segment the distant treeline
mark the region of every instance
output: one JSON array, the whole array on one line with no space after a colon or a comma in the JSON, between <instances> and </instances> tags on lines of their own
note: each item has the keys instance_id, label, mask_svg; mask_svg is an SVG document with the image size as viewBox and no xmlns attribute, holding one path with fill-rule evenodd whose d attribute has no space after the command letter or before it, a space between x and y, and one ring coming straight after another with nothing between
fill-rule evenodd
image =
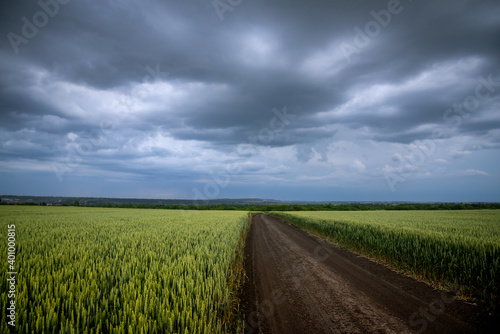
<instances>
[{"instance_id":1,"label":"distant treeline","mask_svg":"<svg viewBox=\"0 0 500 334\"><path fill-rule=\"evenodd\" d=\"M394 204L365 204L361 203L343 204L290 204L268 205L231 205L227 204L213 205L184 205L178 204L174 205L134 204L109 204L89 205L84 205L88 207L123 208L154 209L189 210L230 210L253 211L359 211L382 210L466 210L489 209L500 209L500 203L416 203ZM44 202L38 203L31 202L22 203L12 203L0 202L0 205L48 205ZM72 206L81 206L79 202L75 201ZM64 203L59 206L71 206L71 205Z\"/></svg>"}]
</instances>

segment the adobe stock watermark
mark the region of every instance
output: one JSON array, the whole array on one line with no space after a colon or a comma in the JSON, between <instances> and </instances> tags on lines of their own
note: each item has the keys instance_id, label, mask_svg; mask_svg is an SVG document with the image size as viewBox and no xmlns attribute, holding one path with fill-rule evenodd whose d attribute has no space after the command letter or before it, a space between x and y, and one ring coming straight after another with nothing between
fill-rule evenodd
<instances>
[{"instance_id":1,"label":"adobe stock watermark","mask_svg":"<svg viewBox=\"0 0 500 334\"><path fill-rule=\"evenodd\" d=\"M10 32L6 35L15 53L19 53L19 47L24 44L28 44L30 40L34 39L38 34L40 29L44 28L49 23L50 19L55 17L60 12L60 5L67 5L72 0L38 0L38 4L41 10L37 11L32 15L31 20L24 15L21 19L22 25L20 31L21 34Z\"/></svg>"},{"instance_id":2,"label":"adobe stock watermark","mask_svg":"<svg viewBox=\"0 0 500 334\"><path fill-rule=\"evenodd\" d=\"M393 17L403 13L404 7L399 0L389 0L385 9L377 11L373 10L369 12L374 19L366 23L363 30L357 26L354 27L355 35L351 43L343 42L340 44L339 49L348 63L352 61L351 57L355 54L359 55L363 49L367 47L371 44L372 40L379 36L382 30L388 26L392 21ZM410 2L413 0L407 0Z\"/></svg>"},{"instance_id":3,"label":"adobe stock watermark","mask_svg":"<svg viewBox=\"0 0 500 334\"><path fill-rule=\"evenodd\" d=\"M447 311L447 306L457 300L456 291L466 291L467 287L462 285L454 289L454 293L450 293L445 291L441 291L440 297L432 300L429 304L424 307L420 307L419 310L413 313L409 316L408 321L411 327L417 331L417 333L422 333L426 331L430 323L431 323L439 319L439 316L443 315Z\"/></svg>"},{"instance_id":4,"label":"adobe stock watermark","mask_svg":"<svg viewBox=\"0 0 500 334\"><path fill-rule=\"evenodd\" d=\"M278 307L287 300L281 288L276 288L272 290L269 298L264 300L260 303L256 302L257 311L253 311L248 314L245 323L245 333L250 334L260 332L261 325L264 321L264 318L268 318L272 317ZM304 288L303 280L313 274L301 260L297 264L295 264L289 269L284 272L284 277L286 278L287 282L286 286L292 287L296 291ZM329 253L327 249L320 245L317 245L312 254L313 259L320 263L327 260L329 257Z\"/></svg>"},{"instance_id":5,"label":"adobe stock watermark","mask_svg":"<svg viewBox=\"0 0 500 334\"><path fill-rule=\"evenodd\" d=\"M245 1L243 0L214 0L212 3L216 13L221 21L224 21L224 15L228 12L232 12Z\"/></svg>"},{"instance_id":6,"label":"adobe stock watermark","mask_svg":"<svg viewBox=\"0 0 500 334\"><path fill-rule=\"evenodd\" d=\"M7 243L8 247L7 260L8 267L7 271L7 275L11 275L7 278L8 290L7 296L9 300L7 304L7 324L15 330L16 322L16 296L17 276L16 255L16 230L15 224L7 225Z\"/></svg>"},{"instance_id":7,"label":"adobe stock watermark","mask_svg":"<svg viewBox=\"0 0 500 334\"><path fill-rule=\"evenodd\" d=\"M83 161L83 157L88 155L96 149L94 148L101 146L105 141L106 131L112 127L112 123L108 120L102 120L99 125L99 129L96 129L87 133L83 136L79 136L75 134L69 135L70 143L67 144L65 148L67 153L63 163L57 162L52 162L51 167L61 184L64 180L63 176L81 165Z\"/></svg>"},{"instance_id":8,"label":"adobe stock watermark","mask_svg":"<svg viewBox=\"0 0 500 334\"><path fill-rule=\"evenodd\" d=\"M434 130L432 134L432 138L422 141L420 145L413 145L409 154L395 154L394 157L398 164L396 167L386 165L384 173L384 176L391 191L394 192L398 184L402 184L416 172L434 153L436 149L438 139L444 138L445 134L445 129L450 127L454 128L458 127L462 124L464 119L468 119L472 115L480 109L481 105L485 103L497 91L500 86L500 80L495 81L491 73L487 78L480 76L473 93L465 97L461 103L455 103L443 113L443 120L448 125Z\"/></svg>"},{"instance_id":9,"label":"adobe stock watermark","mask_svg":"<svg viewBox=\"0 0 500 334\"><path fill-rule=\"evenodd\" d=\"M148 65L144 68L146 73L143 78L142 83L148 83L158 81L169 76L167 72L162 72L160 68L160 64L157 64L154 68ZM133 111L136 98L135 99L134 95L129 93L130 94L122 94L118 97L117 106L125 108L129 112ZM139 93L143 93L148 91L148 87L140 86Z\"/></svg>"},{"instance_id":10,"label":"adobe stock watermark","mask_svg":"<svg viewBox=\"0 0 500 334\"><path fill-rule=\"evenodd\" d=\"M281 111L275 108L271 111L275 116L271 118L267 127L263 128L255 135L249 136L247 142L250 146L244 152L248 154L253 154L257 153L261 145L269 145L274 141L277 134L281 132L290 124L290 120L296 117L296 116L287 112L286 105ZM210 174L212 180L204 185L203 190L197 188L193 188L194 197L193 198L193 202L196 206L200 200L207 202L210 199L215 199L220 194L221 190L227 187L231 181L231 177L240 173L243 167L243 163L239 163L235 164L227 164L223 170L212 172Z\"/></svg>"},{"instance_id":11,"label":"adobe stock watermark","mask_svg":"<svg viewBox=\"0 0 500 334\"><path fill-rule=\"evenodd\" d=\"M154 69L150 66L149 65L145 67L145 69L148 74L146 74L143 78L143 82L147 82L151 80L159 80L168 76L168 72L162 72L160 69L160 64L157 64Z\"/></svg>"}]
</instances>

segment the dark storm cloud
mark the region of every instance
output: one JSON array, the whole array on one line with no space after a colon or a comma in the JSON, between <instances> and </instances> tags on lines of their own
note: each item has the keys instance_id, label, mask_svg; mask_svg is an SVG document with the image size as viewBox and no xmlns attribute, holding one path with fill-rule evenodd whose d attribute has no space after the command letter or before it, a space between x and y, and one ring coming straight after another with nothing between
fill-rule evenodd
<instances>
[{"instance_id":1,"label":"dark storm cloud","mask_svg":"<svg viewBox=\"0 0 500 334\"><path fill-rule=\"evenodd\" d=\"M237 146L249 144L275 148L294 147L297 163L307 163L319 153L319 164L328 161L328 142L360 139L380 143L397 143L405 145L431 138L434 127L448 128L449 136L473 136L485 147L498 141L498 111L499 103L500 6L498 1L360 1L245 1L231 10L218 14L211 1L146 1L139 3L117 0L95 2L43 0L39 1L4 1L0 6L0 57L1 153L5 158L20 156L47 160L68 155L68 145L99 131L103 118L113 123L101 144L92 146L84 163L92 167L117 166L120 159L161 158L176 166L184 163L168 159L195 159L180 152L184 142L210 163L218 153L248 157ZM443 118L447 110L475 95L476 86L491 75L494 85L481 90L488 95L468 117L453 112L453 117L461 117L459 127ZM278 131L273 130L275 110L285 108L291 117ZM47 23L34 25L46 15ZM365 166L357 159L355 166Z\"/></svg>"},{"instance_id":2,"label":"dark storm cloud","mask_svg":"<svg viewBox=\"0 0 500 334\"><path fill-rule=\"evenodd\" d=\"M493 69L496 64L491 64L499 50L498 35L499 23L494 18L498 11L493 9L495 2L459 2L443 1L438 4L410 3L402 1L399 6L403 9L360 55L354 55L355 64L346 65L339 74L321 83L309 82L295 68L309 53L323 49L330 43L349 42L355 35L354 27L363 28L366 23L374 20L369 11L387 10L387 1L363 1L335 3L330 1L294 2L261 2L244 4L233 12L226 12L224 22L219 21L212 6L198 2L166 3L149 2L146 7L117 1L95 4L73 1L59 8L61 14L54 17L29 44L20 46L23 56L30 59L32 63L56 74L62 79L101 89L106 89L142 81L147 74L145 67L159 64L162 70L175 80L225 83L234 89L234 96L224 96L222 100L206 106L204 112L186 111L189 125L195 127L225 127L251 123L258 128L258 120L264 118L269 109L285 103L296 108L294 112L308 115L334 107L342 102L341 91L347 91L354 85L386 82L395 84L417 73L427 66L442 60L478 55L490 58L489 68ZM241 60L242 50L247 33L255 30L272 32L273 38L269 41L278 49L261 69L250 66ZM20 17L28 16L41 8L34 2L20 1L16 7L9 3L10 13L2 31L18 31L22 24ZM278 65L282 60L287 64L282 67Z\"/></svg>"}]
</instances>

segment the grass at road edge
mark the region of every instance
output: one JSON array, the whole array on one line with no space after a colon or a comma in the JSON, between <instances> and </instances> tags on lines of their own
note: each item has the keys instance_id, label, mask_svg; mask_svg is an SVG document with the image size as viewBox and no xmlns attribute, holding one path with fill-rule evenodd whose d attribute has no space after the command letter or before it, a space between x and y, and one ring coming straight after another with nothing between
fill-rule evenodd
<instances>
[{"instance_id":1,"label":"grass at road edge","mask_svg":"<svg viewBox=\"0 0 500 334\"><path fill-rule=\"evenodd\" d=\"M244 320L243 322L244 315L242 312L240 302L241 291L246 275L244 262L245 258L245 246L253 215L248 213L247 221L244 225L241 231L237 249L235 249L235 256L230 268L227 279L228 287L230 291L229 295L229 299L220 305L223 307L222 318L223 323L228 323L232 333L244 333Z\"/></svg>"}]
</instances>

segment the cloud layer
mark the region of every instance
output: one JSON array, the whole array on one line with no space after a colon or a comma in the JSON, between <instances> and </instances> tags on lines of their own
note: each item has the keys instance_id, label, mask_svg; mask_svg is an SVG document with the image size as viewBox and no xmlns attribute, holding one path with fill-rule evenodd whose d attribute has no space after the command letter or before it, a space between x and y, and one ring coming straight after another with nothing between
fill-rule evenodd
<instances>
[{"instance_id":1,"label":"cloud layer","mask_svg":"<svg viewBox=\"0 0 500 334\"><path fill-rule=\"evenodd\" d=\"M4 37L0 41L0 157L0 193L28 194L186 198L249 197L307 200L373 200L500 201L498 165L500 161L500 61L500 8L497 1L356 1L344 2L322 1L155 1L135 2L123 0L93 1L45 0L2 2L0 29Z\"/></svg>"}]
</instances>

